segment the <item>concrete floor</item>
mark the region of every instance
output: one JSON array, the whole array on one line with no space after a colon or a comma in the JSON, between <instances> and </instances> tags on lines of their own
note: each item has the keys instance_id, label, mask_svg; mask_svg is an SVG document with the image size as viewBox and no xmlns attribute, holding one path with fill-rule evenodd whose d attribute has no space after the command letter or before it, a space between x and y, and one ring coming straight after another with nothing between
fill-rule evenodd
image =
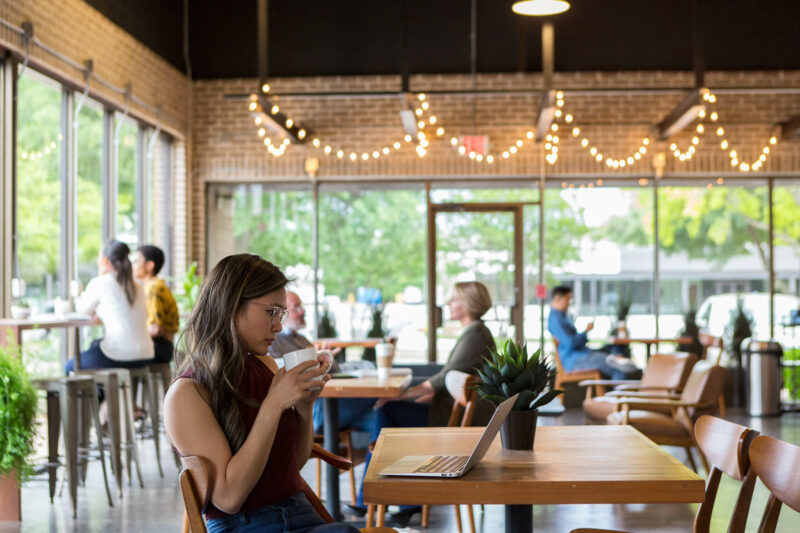
<instances>
[{"instance_id":1,"label":"concrete floor","mask_svg":"<svg viewBox=\"0 0 800 533\"><path fill-rule=\"evenodd\" d=\"M125 533L181 531L182 501L177 482L178 471L170 455L161 459L166 477L159 478L152 441L140 441L145 488L125 486L121 500L113 490L114 508L108 508L102 483L102 473L98 462L91 463L85 487L79 488L78 518L72 520L68 493L56 497L53 505L49 502L46 477L38 477L26 483L22 491L23 523L0 523L0 532L103 532L112 531ZM604 527L638 532L683 533L691 530L696 505L576 505L536 506L534 513L534 523L536 531L567 532L576 527ZM800 445L800 414L787 414L780 418L752 419L734 411L729 417L733 421L753 427L761 432ZM727 524L738 489L737 483L729 480L722 483L713 518L712 531L726 531ZM484 513L475 507L477 531L491 533L503 531L503 506L487 506ZM423 531L434 533L456 531L453 507L437 506L432 509L430 527ZM746 531L756 531L767 497L767 490L758 482ZM542 424L577 425L584 423L581 409L570 409L558 418L540 419ZM777 531L786 532L800 531L800 514L784 507ZM313 461L303 469L303 474L312 486L316 483ZM349 478L345 474L342 479L341 493L345 504L349 501ZM417 514L407 529L398 531L422 531ZM686 460L681 449L670 449L680 460ZM162 450L169 450L166 440L162 439Z\"/></svg>"}]
</instances>

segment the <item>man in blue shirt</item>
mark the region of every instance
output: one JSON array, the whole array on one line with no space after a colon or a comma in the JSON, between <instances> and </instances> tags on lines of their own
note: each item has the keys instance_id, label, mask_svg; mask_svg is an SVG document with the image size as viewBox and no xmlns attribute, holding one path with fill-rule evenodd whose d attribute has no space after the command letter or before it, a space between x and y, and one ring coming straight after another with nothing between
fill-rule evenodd
<instances>
[{"instance_id":1,"label":"man in blue shirt","mask_svg":"<svg viewBox=\"0 0 800 533\"><path fill-rule=\"evenodd\" d=\"M548 330L558 342L558 353L565 369L569 371L583 369L599 369L602 375L607 379L637 379L641 376L641 372L630 360L623 357L610 355L610 347L606 346L597 351L587 348L587 333L593 329L595 323L590 323L584 332L578 333L572 320L566 313L572 300L572 289L567 286L557 286L552 291L551 295L550 312L548 320Z\"/></svg>"}]
</instances>

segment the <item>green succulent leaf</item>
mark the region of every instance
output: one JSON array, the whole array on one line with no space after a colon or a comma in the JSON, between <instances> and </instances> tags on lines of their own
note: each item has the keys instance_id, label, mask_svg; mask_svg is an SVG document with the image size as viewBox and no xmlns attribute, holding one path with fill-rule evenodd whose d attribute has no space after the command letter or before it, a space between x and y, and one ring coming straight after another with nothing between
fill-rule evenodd
<instances>
[{"instance_id":1,"label":"green succulent leaf","mask_svg":"<svg viewBox=\"0 0 800 533\"><path fill-rule=\"evenodd\" d=\"M544 394L539 398L531 401L528 408L531 410L537 409L540 407L548 404L560 394L564 392L563 390L555 389Z\"/></svg>"}]
</instances>

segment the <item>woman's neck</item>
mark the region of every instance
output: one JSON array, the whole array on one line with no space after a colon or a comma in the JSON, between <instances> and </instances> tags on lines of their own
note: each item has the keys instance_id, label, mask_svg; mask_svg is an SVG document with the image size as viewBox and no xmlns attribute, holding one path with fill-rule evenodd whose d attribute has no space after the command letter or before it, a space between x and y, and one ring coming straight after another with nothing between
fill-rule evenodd
<instances>
[{"instance_id":1,"label":"woman's neck","mask_svg":"<svg viewBox=\"0 0 800 533\"><path fill-rule=\"evenodd\" d=\"M466 327L475 322L479 319L468 316L465 316L465 317L461 319L461 322L464 327Z\"/></svg>"}]
</instances>

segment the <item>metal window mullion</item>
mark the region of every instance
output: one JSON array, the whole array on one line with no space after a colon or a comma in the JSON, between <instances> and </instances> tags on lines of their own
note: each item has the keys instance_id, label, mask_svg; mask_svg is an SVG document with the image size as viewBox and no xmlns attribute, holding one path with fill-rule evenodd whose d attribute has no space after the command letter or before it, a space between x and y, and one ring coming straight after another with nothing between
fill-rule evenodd
<instances>
[{"instance_id":1,"label":"metal window mullion","mask_svg":"<svg viewBox=\"0 0 800 533\"><path fill-rule=\"evenodd\" d=\"M15 253L13 238L15 231L15 218L14 214L15 204L15 123L16 111L14 107L16 62L7 54L5 58L0 58L0 226L5 228L0 234L0 316L9 316L11 303L11 280L13 276L13 260Z\"/></svg>"},{"instance_id":2,"label":"metal window mullion","mask_svg":"<svg viewBox=\"0 0 800 533\"><path fill-rule=\"evenodd\" d=\"M173 175L171 171L172 165L172 142L166 139L161 146L162 153L160 169L161 180L160 181L159 193L163 195L162 200L162 207L160 219L164 225L162 238L160 240L165 252L165 263L162 268L166 277L172 277L173 273L173 236L172 199L174 195L173 190Z\"/></svg>"},{"instance_id":3,"label":"metal window mullion","mask_svg":"<svg viewBox=\"0 0 800 533\"><path fill-rule=\"evenodd\" d=\"M102 167L102 197L103 201L102 220L102 241L104 243L112 237L114 233L115 223L114 219L116 210L115 205L116 198L115 195L115 157L113 141L114 123L114 112L105 108L103 122L103 144Z\"/></svg>"},{"instance_id":4,"label":"metal window mullion","mask_svg":"<svg viewBox=\"0 0 800 533\"><path fill-rule=\"evenodd\" d=\"M65 89L62 93L61 133L64 140L61 147L59 172L61 185L61 248L61 285L60 296L65 299L69 298L69 282L74 272L73 262L74 252L73 248L75 227L75 213L76 207L74 203L75 179L72 162L74 145L76 141L72 124L74 97L72 92Z\"/></svg>"},{"instance_id":5,"label":"metal window mullion","mask_svg":"<svg viewBox=\"0 0 800 533\"><path fill-rule=\"evenodd\" d=\"M142 245L146 242L148 223L146 215L148 211L147 206L146 177L150 173L146 172L145 128L140 125L138 129L136 151L137 149L136 159L135 204L138 225L137 229L138 245Z\"/></svg>"}]
</instances>

